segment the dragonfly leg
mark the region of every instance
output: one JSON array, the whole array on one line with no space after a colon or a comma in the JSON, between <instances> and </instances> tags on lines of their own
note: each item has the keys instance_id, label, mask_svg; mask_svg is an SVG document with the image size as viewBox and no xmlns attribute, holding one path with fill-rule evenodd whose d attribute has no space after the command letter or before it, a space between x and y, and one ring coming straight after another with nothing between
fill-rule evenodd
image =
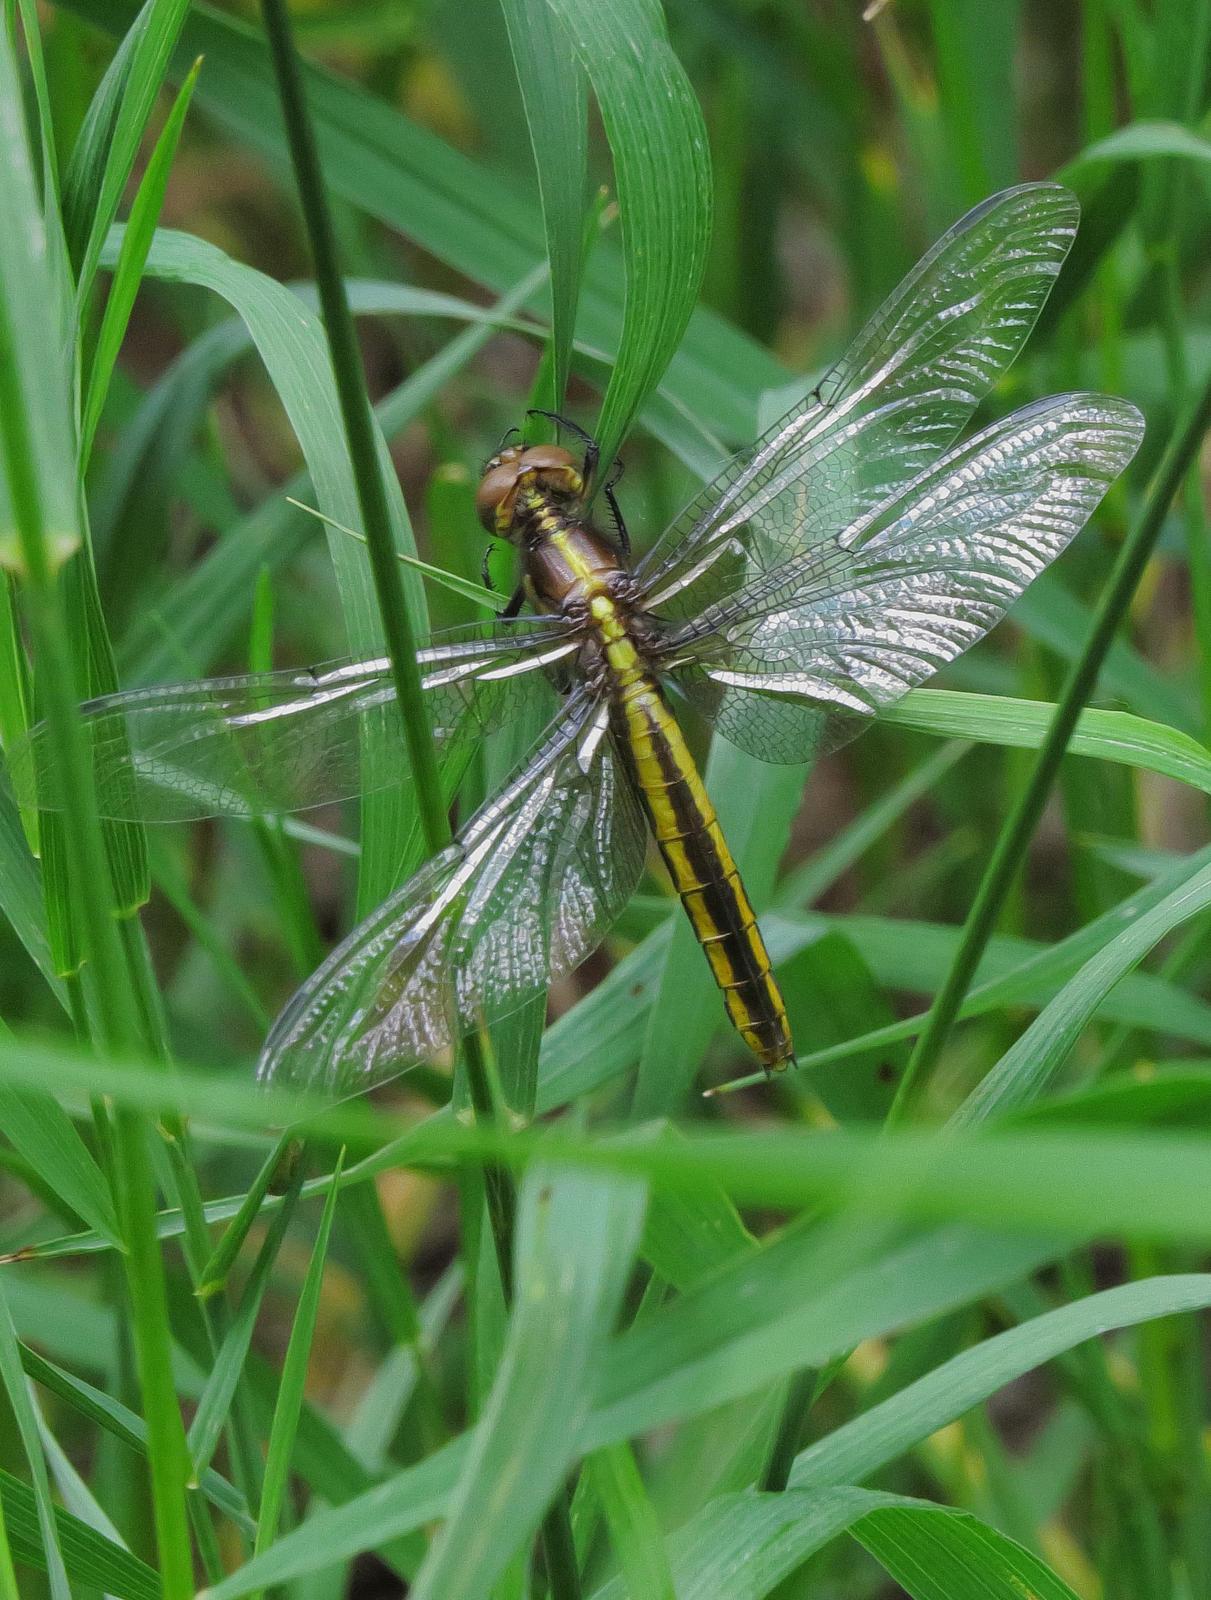
<instances>
[{"instance_id":1,"label":"dragonfly leg","mask_svg":"<svg viewBox=\"0 0 1211 1600\"><path fill-rule=\"evenodd\" d=\"M624 556L629 557L631 553L631 540L614 490L623 473L624 464L620 458L616 458L609 476L602 486L602 492L605 498L617 531L620 548Z\"/></svg>"},{"instance_id":2,"label":"dragonfly leg","mask_svg":"<svg viewBox=\"0 0 1211 1600\"><path fill-rule=\"evenodd\" d=\"M580 439L586 446L582 474L585 484L590 484L595 474L599 460L600 451L596 440L578 424L559 413L538 408L531 408L526 412L526 416L540 415L556 423L557 427L563 427Z\"/></svg>"},{"instance_id":3,"label":"dragonfly leg","mask_svg":"<svg viewBox=\"0 0 1211 1600\"><path fill-rule=\"evenodd\" d=\"M499 614L501 620L509 621L515 619L519 614L525 599L525 584L518 584L505 607Z\"/></svg>"},{"instance_id":4,"label":"dragonfly leg","mask_svg":"<svg viewBox=\"0 0 1211 1600\"><path fill-rule=\"evenodd\" d=\"M484 587L491 591L495 589L490 570L490 558L496 547L494 542L489 542L484 550L481 562L481 576Z\"/></svg>"}]
</instances>

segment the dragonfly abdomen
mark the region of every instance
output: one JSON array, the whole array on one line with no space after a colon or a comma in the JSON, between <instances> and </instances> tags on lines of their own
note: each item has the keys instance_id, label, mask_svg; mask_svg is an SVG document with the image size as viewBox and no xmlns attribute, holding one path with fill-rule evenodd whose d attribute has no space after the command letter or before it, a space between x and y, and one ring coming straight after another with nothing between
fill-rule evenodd
<instances>
[{"instance_id":1,"label":"dragonfly abdomen","mask_svg":"<svg viewBox=\"0 0 1211 1600\"><path fill-rule=\"evenodd\" d=\"M619 687L615 702L615 730L641 791L651 828L723 997L730 1020L751 1049L770 1071L787 1066L794 1054L785 1008L749 898L683 734L656 680L638 671Z\"/></svg>"}]
</instances>

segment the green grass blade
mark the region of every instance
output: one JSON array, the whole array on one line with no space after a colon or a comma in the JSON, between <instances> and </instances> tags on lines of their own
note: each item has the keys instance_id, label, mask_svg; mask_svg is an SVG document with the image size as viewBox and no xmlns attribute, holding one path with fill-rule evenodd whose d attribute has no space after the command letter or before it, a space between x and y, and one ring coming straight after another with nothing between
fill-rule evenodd
<instances>
[{"instance_id":1,"label":"green grass blade","mask_svg":"<svg viewBox=\"0 0 1211 1600\"><path fill-rule=\"evenodd\" d=\"M106 1178L68 1117L50 1095L18 1090L11 1085L0 1083L0 1130L80 1217L121 1250L120 1231Z\"/></svg>"},{"instance_id":2,"label":"green grass blade","mask_svg":"<svg viewBox=\"0 0 1211 1600\"><path fill-rule=\"evenodd\" d=\"M126 227L105 306L86 387L80 431L80 471L86 469L114 369L142 277L143 268L159 216L184 122L201 64L199 60L192 69L179 92L139 184Z\"/></svg>"},{"instance_id":3,"label":"green grass blade","mask_svg":"<svg viewBox=\"0 0 1211 1600\"><path fill-rule=\"evenodd\" d=\"M288 289L202 240L160 229L155 236L147 260L147 272L163 280L195 283L224 298L245 322L299 440L322 511L339 525L360 523L359 499L341 428L340 412L321 324ZM371 780L372 791L363 799L362 898L371 902L382 898L398 877L410 834L408 806L398 786ZM345 535L332 532L328 544L339 587L351 653L373 655L379 650L382 636L371 577L363 551ZM367 744L365 759L373 774L381 762L398 775L398 736L386 718ZM386 482L394 548L414 549L399 482L392 471ZM244 543L239 553L240 579L248 584L234 618L246 617L265 550L255 543ZM375 449L381 465L389 471L386 447L379 433ZM241 544L237 529L219 548L226 552ZM414 580L409 593L418 597L420 585Z\"/></svg>"},{"instance_id":4,"label":"green grass blade","mask_svg":"<svg viewBox=\"0 0 1211 1600\"><path fill-rule=\"evenodd\" d=\"M72 1600L68 1577L59 1543L50 1483L40 1433L39 1423L22 1365L18 1341L6 1300L0 1294L0 1376L16 1425L31 1479L36 1507L39 1537L42 1547L52 1600Z\"/></svg>"},{"instance_id":5,"label":"green grass blade","mask_svg":"<svg viewBox=\"0 0 1211 1600\"><path fill-rule=\"evenodd\" d=\"M659 1523L631 1449L625 1444L617 1444L595 1452L587 1461L587 1481L600 1500L627 1592L633 1597L655 1600L677 1600Z\"/></svg>"},{"instance_id":6,"label":"green grass blade","mask_svg":"<svg viewBox=\"0 0 1211 1600\"><path fill-rule=\"evenodd\" d=\"M431 1600L454 1593L486 1593L530 1535L574 1460L577 1434L588 1408L597 1358L616 1320L638 1240L645 1197L641 1187L538 1170L531 1174L519 1197L515 1302L500 1366L445 1527L412 1587L417 1600Z\"/></svg>"},{"instance_id":7,"label":"green grass blade","mask_svg":"<svg viewBox=\"0 0 1211 1600\"><path fill-rule=\"evenodd\" d=\"M1145 1280L1093 1294L990 1337L954 1357L799 1453L791 1479L792 1487L815 1488L863 1480L1010 1383L1086 1341L1149 1320L1203 1309L1211 1300L1211 1275L1192 1274Z\"/></svg>"},{"instance_id":8,"label":"green grass blade","mask_svg":"<svg viewBox=\"0 0 1211 1600\"><path fill-rule=\"evenodd\" d=\"M55 1516L58 1542L63 1552L68 1575L77 1585L94 1587L119 1600L162 1600L163 1591L156 1571L67 1512L56 1507ZM28 1486L12 1475L0 1469L0 1500L14 1557L37 1571L46 1571L45 1547L40 1534L35 1498Z\"/></svg>"},{"instance_id":9,"label":"green grass blade","mask_svg":"<svg viewBox=\"0 0 1211 1600\"><path fill-rule=\"evenodd\" d=\"M281 1381L268 1440L265 1474L253 1556L262 1554L276 1539L288 1485L300 1413L304 1400L307 1371L318 1313L326 1258L339 1189L339 1179L343 1164L343 1152L338 1156L333 1182L322 1214L313 1252L298 1303L281 1372Z\"/></svg>"},{"instance_id":10,"label":"green grass blade","mask_svg":"<svg viewBox=\"0 0 1211 1600\"><path fill-rule=\"evenodd\" d=\"M1211 867L1205 867L1112 940L1075 975L966 1100L953 1120L960 1125L974 1124L1033 1102L1062 1067L1100 1001L1165 935L1211 905Z\"/></svg>"},{"instance_id":11,"label":"green grass blade","mask_svg":"<svg viewBox=\"0 0 1211 1600\"><path fill-rule=\"evenodd\" d=\"M145 131L166 76L189 6L189 0L147 0L120 54L100 88L98 114L82 132L88 138L77 165L74 152L72 168L80 173L79 183L69 182L69 217L80 219L80 231L87 230L80 250L76 292L81 306L87 303L94 282L102 248L134 166ZM75 230L69 226L69 242Z\"/></svg>"},{"instance_id":12,"label":"green grass blade","mask_svg":"<svg viewBox=\"0 0 1211 1600\"><path fill-rule=\"evenodd\" d=\"M257 1319L270 1277L297 1202L302 1176L301 1168L296 1171L283 1203L275 1212L221 1346L216 1355L188 1432L187 1439L191 1462L191 1481L195 1484L210 1462L229 1412L246 1361Z\"/></svg>"},{"instance_id":13,"label":"green grass blade","mask_svg":"<svg viewBox=\"0 0 1211 1600\"><path fill-rule=\"evenodd\" d=\"M1074 1592L1039 1558L973 1516L938 1508L887 1506L872 1511L855 1524L852 1534L914 1600L1020 1600L1027 1593L1035 1600L1078 1600Z\"/></svg>"},{"instance_id":14,"label":"green grass blade","mask_svg":"<svg viewBox=\"0 0 1211 1600\"><path fill-rule=\"evenodd\" d=\"M582 262L587 176L587 96L585 76L551 7L543 0L506 0L502 7L530 134L542 207L551 281L551 407L557 411L562 407L569 374Z\"/></svg>"},{"instance_id":15,"label":"green grass blade","mask_svg":"<svg viewBox=\"0 0 1211 1600\"><path fill-rule=\"evenodd\" d=\"M624 317L618 353L596 429L604 463L610 463L636 412L658 384L686 329L705 269L711 214L711 174L705 126L693 90L669 44L657 0L623 0L606 9L590 0L549 0L572 41L593 88L612 153L621 215L626 281Z\"/></svg>"},{"instance_id":16,"label":"green grass blade","mask_svg":"<svg viewBox=\"0 0 1211 1600\"><path fill-rule=\"evenodd\" d=\"M743 1396L807 1366L822 1367L865 1337L880 1337L992 1293L1052 1258L1063 1248L1060 1239L953 1228L931 1230L900 1244L888 1245L883 1223L852 1225L848 1221L823 1231L792 1227L782 1239L723 1267L699 1286L620 1334L611 1344L602 1364L593 1414L586 1427L586 1441L595 1446L634 1436Z\"/></svg>"},{"instance_id":17,"label":"green grass blade","mask_svg":"<svg viewBox=\"0 0 1211 1600\"><path fill-rule=\"evenodd\" d=\"M145 1455L147 1432L144 1420L120 1402L22 1344L21 1355L26 1375L57 1396L80 1415L90 1420L137 1453ZM242 1496L227 1480L210 1468L201 1475L200 1489L212 1503L246 1533L254 1533L255 1526Z\"/></svg>"},{"instance_id":18,"label":"green grass blade","mask_svg":"<svg viewBox=\"0 0 1211 1600\"><path fill-rule=\"evenodd\" d=\"M1020 748L1041 749L1057 710L1051 703L920 688L912 691L898 704L888 710L881 720L927 732ZM1080 712L1067 747L1068 753L1117 762L1174 779L1211 794L1211 752L1185 732L1125 712L1089 709Z\"/></svg>"},{"instance_id":19,"label":"green grass blade","mask_svg":"<svg viewBox=\"0 0 1211 1600\"><path fill-rule=\"evenodd\" d=\"M854 1488L842 1488L811 1495L795 1492L720 1496L669 1540L678 1600L725 1600L741 1594L748 1600L763 1600L807 1560L871 1510L905 1502L898 1496ZM617 1581L596 1592L592 1600L626 1600L626 1591Z\"/></svg>"}]
</instances>

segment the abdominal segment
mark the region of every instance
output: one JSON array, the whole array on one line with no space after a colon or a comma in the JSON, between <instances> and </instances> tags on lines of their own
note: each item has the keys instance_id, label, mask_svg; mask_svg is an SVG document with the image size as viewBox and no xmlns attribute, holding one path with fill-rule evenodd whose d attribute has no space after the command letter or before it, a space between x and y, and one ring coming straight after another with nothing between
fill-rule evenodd
<instances>
[{"instance_id":1,"label":"abdominal segment","mask_svg":"<svg viewBox=\"0 0 1211 1600\"><path fill-rule=\"evenodd\" d=\"M616 734L635 775L656 840L723 996L728 1015L748 1046L770 1071L786 1067L794 1055L785 1009L748 896L688 747L657 683L645 675L621 686L615 706Z\"/></svg>"}]
</instances>

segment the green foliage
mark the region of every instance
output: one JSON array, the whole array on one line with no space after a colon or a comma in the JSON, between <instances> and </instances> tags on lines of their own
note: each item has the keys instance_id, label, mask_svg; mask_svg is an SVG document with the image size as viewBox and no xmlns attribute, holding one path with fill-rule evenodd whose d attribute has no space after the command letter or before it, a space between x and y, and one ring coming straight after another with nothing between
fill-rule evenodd
<instances>
[{"instance_id":1,"label":"green foliage","mask_svg":"<svg viewBox=\"0 0 1211 1600\"><path fill-rule=\"evenodd\" d=\"M425 1600L868 1598L1182 1600L1211 1592L1211 1483L1206 1455L1211 1066L1211 562L1198 460L1207 421L1211 0L1033 6L916 0L879 8L547 0L297 8L293 18L322 171L298 213L300 106L285 120L260 14L164 0L15 0L0 35L0 739L45 717L66 805L51 818L0 794L0 1597L357 1599L368 1554ZM686 722L785 987L800 1069L768 1083L739 1054L689 926L653 871L586 972L495 1032L467 1099L442 1062L375 1107L257 1089L250 1072L270 1018L330 941L389 893L459 812L495 787L538 729L503 729L462 767L413 781L394 708L367 729L364 798L308 818L143 829L99 817L78 699L113 688L403 649L430 626L481 619L479 468L529 403L568 409L629 465L619 496L642 548L730 452L800 395L940 229L993 188L1051 172L1079 194L1086 220L1032 342L988 403L993 417L1057 389L1104 389L1138 402L1149 424L1142 456L1068 555L1029 591L1008 624L820 769L763 766ZM362 376L332 306L340 267L375 413L359 436ZM360 538L371 478L384 496L373 565Z\"/></svg>"}]
</instances>

